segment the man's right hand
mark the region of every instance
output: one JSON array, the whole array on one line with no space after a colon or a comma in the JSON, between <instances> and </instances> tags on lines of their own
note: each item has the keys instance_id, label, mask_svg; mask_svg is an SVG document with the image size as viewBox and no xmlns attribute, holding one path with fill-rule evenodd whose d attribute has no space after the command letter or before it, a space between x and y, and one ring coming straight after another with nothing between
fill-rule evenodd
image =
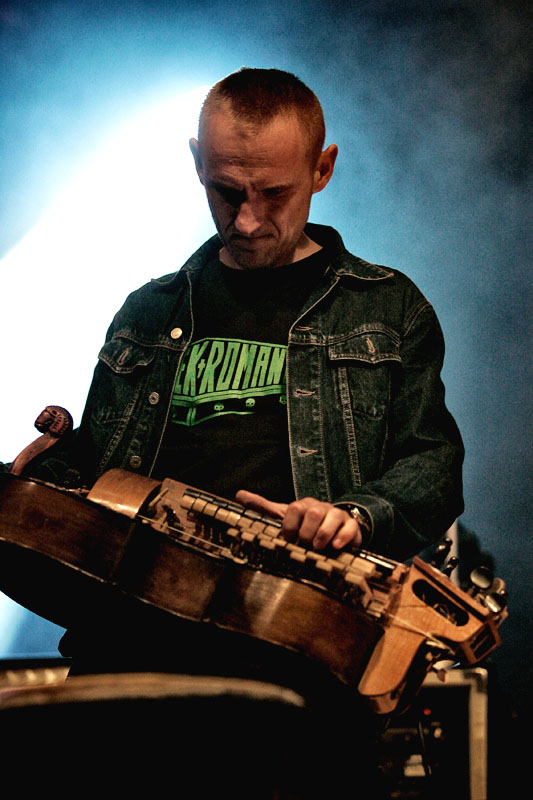
<instances>
[{"instance_id":1,"label":"man's right hand","mask_svg":"<svg viewBox=\"0 0 533 800\"><path fill-rule=\"evenodd\" d=\"M330 545L335 549L340 550L348 546L359 547L362 542L362 531L359 523L345 510L326 502L309 497L294 501L288 504L270 501L260 495L240 489L235 499L242 504L255 510L282 519L281 535L289 541L319 550L323 549Z\"/></svg>"}]
</instances>

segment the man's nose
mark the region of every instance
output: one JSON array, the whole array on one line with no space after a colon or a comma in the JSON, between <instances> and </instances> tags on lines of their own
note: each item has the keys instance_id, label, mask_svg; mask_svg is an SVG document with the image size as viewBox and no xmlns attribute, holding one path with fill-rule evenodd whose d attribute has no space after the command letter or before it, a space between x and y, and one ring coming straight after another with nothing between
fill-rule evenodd
<instances>
[{"instance_id":1,"label":"man's nose","mask_svg":"<svg viewBox=\"0 0 533 800\"><path fill-rule=\"evenodd\" d=\"M247 236L253 235L260 227L262 223L262 219L260 209L256 204L247 200L239 206L234 222L235 229L241 234Z\"/></svg>"}]
</instances>

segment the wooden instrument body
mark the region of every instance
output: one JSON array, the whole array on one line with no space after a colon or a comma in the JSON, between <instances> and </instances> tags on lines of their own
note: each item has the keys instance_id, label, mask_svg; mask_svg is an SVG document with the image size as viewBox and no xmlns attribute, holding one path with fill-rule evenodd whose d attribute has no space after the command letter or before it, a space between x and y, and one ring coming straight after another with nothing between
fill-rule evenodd
<instances>
[{"instance_id":1,"label":"wooden instrument body","mask_svg":"<svg viewBox=\"0 0 533 800\"><path fill-rule=\"evenodd\" d=\"M476 663L500 642L496 630L506 613L496 617L419 559L410 568L371 554L341 554L334 558L290 544L279 538L279 522L246 511L241 507L170 480L156 481L113 469L100 478L87 495L0 474L0 589L24 606L62 626L69 627L93 605L102 608L110 594L133 598L160 613L224 628L292 650L322 664L341 681L357 689L377 713L390 713L417 691L431 665L449 651L460 655L466 663Z\"/></svg>"}]
</instances>

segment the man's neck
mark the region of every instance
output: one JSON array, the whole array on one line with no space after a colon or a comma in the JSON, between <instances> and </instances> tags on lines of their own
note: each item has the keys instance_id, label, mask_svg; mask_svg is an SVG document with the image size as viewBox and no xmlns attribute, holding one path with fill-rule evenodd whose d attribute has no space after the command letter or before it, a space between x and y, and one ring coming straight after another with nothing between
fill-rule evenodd
<instances>
[{"instance_id":1,"label":"man's neck","mask_svg":"<svg viewBox=\"0 0 533 800\"><path fill-rule=\"evenodd\" d=\"M305 241L303 241L301 246L297 246L294 256L291 263L302 260L312 255L322 249L322 246L312 240L304 233Z\"/></svg>"}]
</instances>

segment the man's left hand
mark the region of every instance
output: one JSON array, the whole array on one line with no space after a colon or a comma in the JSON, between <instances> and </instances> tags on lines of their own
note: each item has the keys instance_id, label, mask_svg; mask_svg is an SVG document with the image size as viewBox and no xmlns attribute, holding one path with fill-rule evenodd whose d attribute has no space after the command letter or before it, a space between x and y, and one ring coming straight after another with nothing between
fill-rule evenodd
<instances>
[{"instance_id":1,"label":"man's left hand","mask_svg":"<svg viewBox=\"0 0 533 800\"><path fill-rule=\"evenodd\" d=\"M329 503L309 497L294 501L289 504L270 501L260 495L240 489L234 498L242 504L255 510L282 519L281 535L289 541L296 542L305 547L312 547L318 551L330 545L339 550L349 545L356 547L362 544L362 532L358 522L346 511Z\"/></svg>"}]
</instances>

